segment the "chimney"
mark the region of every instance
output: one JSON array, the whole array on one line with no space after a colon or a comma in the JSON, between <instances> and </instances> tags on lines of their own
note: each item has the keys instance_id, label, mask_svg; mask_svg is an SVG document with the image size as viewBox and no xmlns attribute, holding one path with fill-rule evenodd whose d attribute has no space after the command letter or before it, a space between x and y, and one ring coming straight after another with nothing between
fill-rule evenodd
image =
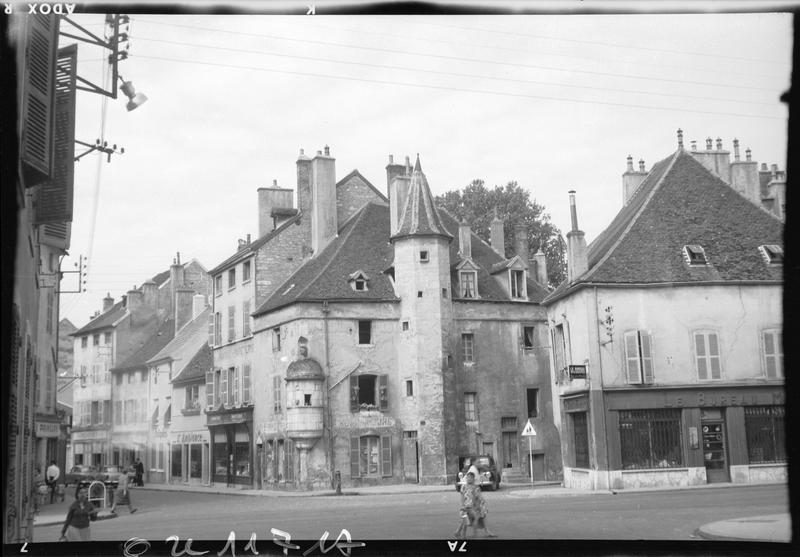
<instances>
[{"instance_id":1,"label":"chimney","mask_svg":"<svg viewBox=\"0 0 800 557\"><path fill-rule=\"evenodd\" d=\"M734 161L729 165L730 184L733 189L738 192L757 205L761 206L761 189L757 162L751 160L751 153L750 149L746 149L746 160L741 162L739 154L739 143L737 139L734 139Z\"/></svg>"},{"instance_id":2,"label":"chimney","mask_svg":"<svg viewBox=\"0 0 800 557\"><path fill-rule=\"evenodd\" d=\"M136 319L141 316L143 308L143 293L139 290L137 290L135 284L132 289L127 292L127 308L134 319Z\"/></svg>"},{"instance_id":3,"label":"chimney","mask_svg":"<svg viewBox=\"0 0 800 557\"><path fill-rule=\"evenodd\" d=\"M584 232L578 229L576 204L575 203L575 190L569 191L570 199L570 206L572 226L571 231L567 233L567 247L568 281L573 282L584 273L588 270L588 255Z\"/></svg>"},{"instance_id":4,"label":"chimney","mask_svg":"<svg viewBox=\"0 0 800 557\"><path fill-rule=\"evenodd\" d=\"M323 154L320 150L311 162L311 245L315 258L338 233L335 167L335 159L331 157L329 148L326 144Z\"/></svg>"},{"instance_id":5,"label":"chimney","mask_svg":"<svg viewBox=\"0 0 800 557\"><path fill-rule=\"evenodd\" d=\"M275 209L293 209L293 190L278 187L277 180L273 180L272 187L266 188L267 187L258 188L258 236L261 237L276 229L276 221L272 214Z\"/></svg>"},{"instance_id":6,"label":"chimney","mask_svg":"<svg viewBox=\"0 0 800 557\"><path fill-rule=\"evenodd\" d=\"M514 226L514 248L515 254L519 256L525 268L529 268L529 244L527 227L521 223Z\"/></svg>"},{"instance_id":7,"label":"chimney","mask_svg":"<svg viewBox=\"0 0 800 557\"><path fill-rule=\"evenodd\" d=\"M297 167L297 197L298 209L303 216L304 222L309 222L311 211L312 196L311 191L311 159L304 154L304 150L300 148L300 152L296 163Z\"/></svg>"},{"instance_id":8,"label":"chimney","mask_svg":"<svg viewBox=\"0 0 800 557\"><path fill-rule=\"evenodd\" d=\"M114 303L114 298L110 296L110 293L107 293L107 295L103 300L103 308L102 312L104 313L108 311L113 307Z\"/></svg>"},{"instance_id":9,"label":"chimney","mask_svg":"<svg viewBox=\"0 0 800 557\"><path fill-rule=\"evenodd\" d=\"M490 234L491 246L500 256L505 258L505 248L504 225L503 221L499 217L497 209L495 206L495 214L490 226Z\"/></svg>"},{"instance_id":10,"label":"chimney","mask_svg":"<svg viewBox=\"0 0 800 557\"><path fill-rule=\"evenodd\" d=\"M195 293L193 289L184 287L176 288L175 313L175 328L176 334L187 323L191 321L193 314L193 307L194 303L193 299Z\"/></svg>"},{"instance_id":11,"label":"chimney","mask_svg":"<svg viewBox=\"0 0 800 557\"><path fill-rule=\"evenodd\" d=\"M170 305L168 314L174 314L175 310L175 302L176 290L184 285L184 269L180 262L180 255L178 251L176 258L173 261L173 263L170 267L170 287L169 291L170 295L170 299L169 303Z\"/></svg>"},{"instance_id":12,"label":"chimney","mask_svg":"<svg viewBox=\"0 0 800 557\"><path fill-rule=\"evenodd\" d=\"M462 259L470 258L472 257L471 248L471 230L466 221L461 221L458 228L459 238L459 252Z\"/></svg>"},{"instance_id":13,"label":"chimney","mask_svg":"<svg viewBox=\"0 0 800 557\"><path fill-rule=\"evenodd\" d=\"M682 129L679 128L677 131L678 145L679 149L683 149L683 133Z\"/></svg>"},{"instance_id":14,"label":"chimney","mask_svg":"<svg viewBox=\"0 0 800 557\"><path fill-rule=\"evenodd\" d=\"M546 256L540 248L534 256L535 272L535 280L540 284L547 286L549 283L547 273Z\"/></svg>"},{"instance_id":15,"label":"chimney","mask_svg":"<svg viewBox=\"0 0 800 557\"><path fill-rule=\"evenodd\" d=\"M714 150L714 141L710 136L706 140L706 147L705 151L692 151L691 155L707 169L727 183L731 183L730 166L730 152L722 149L722 140L717 137L716 144L716 150Z\"/></svg>"},{"instance_id":16,"label":"chimney","mask_svg":"<svg viewBox=\"0 0 800 557\"><path fill-rule=\"evenodd\" d=\"M143 284L142 283L141 289L143 296L143 305L148 308L148 310L155 313L157 309L158 289L157 284L151 280L149 280Z\"/></svg>"},{"instance_id":17,"label":"chimney","mask_svg":"<svg viewBox=\"0 0 800 557\"><path fill-rule=\"evenodd\" d=\"M204 295L198 293L193 296L192 301L192 320L196 318L200 313L202 313L206 306L206 300Z\"/></svg>"},{"instance_id":18,"label":"chimney","mask_svg":"<svg viewBox=\"0 0 800 557\"><path fill-rule=\"evenodd\" d=\"M633 159L630 154L627 158L627 167L626 172L622 174L623 182L623 205L627 204L635 192L639 187L646 177L647 173L644 168L644 160L639 160L639 171L634 171L633 163Z\"/></svg>"},{"instance_id":19,"label":"chimney","mask_svg":"<svg viewBox=\"0 0 800 557\"><path fill-rule=\"evenodd\" d=\"M405 206L410 186L410 161L407 156L405 164L393 164L393 155L389 155L389 163L386 168L388 184L388 194L390 205L390 234L392 234L397 230L402 212Z\"/></svg>"}]
</instances>

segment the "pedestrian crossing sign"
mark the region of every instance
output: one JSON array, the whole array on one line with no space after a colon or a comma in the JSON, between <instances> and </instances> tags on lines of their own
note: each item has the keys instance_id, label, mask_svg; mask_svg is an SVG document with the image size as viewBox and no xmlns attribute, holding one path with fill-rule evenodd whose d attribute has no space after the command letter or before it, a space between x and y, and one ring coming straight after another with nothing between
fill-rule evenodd
<instances>
[{"instance_id":1,"label":"pedestrian crossing sign","mask_svg":"<svg viewBox=\"0 0 800 557\"><path fill-rule=\"evenodd\" d=\"M531 420L528 420L521 434L521 436L534 436L537 434L536 433L530 421Z\"/></svg>"}]
</instances>

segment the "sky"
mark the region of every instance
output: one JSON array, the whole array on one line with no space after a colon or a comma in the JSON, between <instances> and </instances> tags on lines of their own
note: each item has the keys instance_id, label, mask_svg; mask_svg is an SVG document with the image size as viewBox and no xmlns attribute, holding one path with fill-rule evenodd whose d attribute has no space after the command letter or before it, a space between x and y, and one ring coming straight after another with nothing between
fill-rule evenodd
<instances>
[{"instance_id":1,"label":"sky","mask_svg":"<svg viewBox=\"0 0 800 557\"><path fill-rule=\"evenodd\" d=\"M177 251L184 262L194 258L210 270L235 252L239 238L257 238L257 188L273 185L295 189L298 151L311 155L329 145L339 179L356 169L384 194L389 154L397 161L418 156L434 195L461 188L478 178L493 186L518 181L564 234L570 229L568 190L576 190L579 225L590 243L622 207L622 178L628 154L648 168L677 150L676 129L683 128L685 144L720 138L729 151L735 137L756 161L786 167L788 108L778 100L790 85L792 35L790 13L566 15L324 15L324 5L317 3L316 15L258 15L250 11L228 16L184 12L176 15L131 14L128 59L119 63L119 73L149 100L129 113L124 95L115 100L79 91L75 139L93 144L97 137L126 150L110 157L91 152L76 163L72 242L61 270L73 270L79 256L88 259L85 293L62 295L61 316L84 326L109 292L115 299L171 265ZM83 77L102 84L104 54L100 48L80 43L78 72ZM98 35L104 31L102 14L74 14L73 20ZM77 274L63 280L61 290L75 290ZM75 41L62 36L61 46Z\"/></svg>"}]
</instances>

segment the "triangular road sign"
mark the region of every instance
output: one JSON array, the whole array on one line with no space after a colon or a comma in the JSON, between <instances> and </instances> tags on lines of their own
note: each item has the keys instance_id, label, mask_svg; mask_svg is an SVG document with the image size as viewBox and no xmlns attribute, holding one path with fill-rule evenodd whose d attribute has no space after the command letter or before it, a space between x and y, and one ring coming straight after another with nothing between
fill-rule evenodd
<instances>
[{"instance_id":1,"label":"triangular road sign","mask_svg":"<svg viewBox=\"0 0 800 557\"><path fill-rule=\"evenodd\" d=\"M521 436L534 436L537 434L536 433L530 421L531 420L528 420L521 434Z\"/></svg>"}]
</instances>

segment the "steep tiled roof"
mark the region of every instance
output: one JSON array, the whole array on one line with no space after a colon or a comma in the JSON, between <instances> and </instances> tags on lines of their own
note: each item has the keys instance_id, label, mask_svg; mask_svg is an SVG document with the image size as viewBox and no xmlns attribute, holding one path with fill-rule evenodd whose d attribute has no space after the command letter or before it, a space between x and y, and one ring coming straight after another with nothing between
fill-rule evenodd
<instances>
[{"instance_id":1,"label":"steep tiled roof","mask_svg":"<svg viewBox=\"0 0 800 557\"><path fill-rule=\"evenodd\" d=\"M417 158L411 177L408 196L400 218L397 232L393 235L392 239L415 235L438 235L452 238L452 234L446 230L436 209L432 195L425 176L421 169L419 158Z\"/></svg>"},{"instance_id":2,"label":"steep tiled roof","mask_svg":"<svg viewBox=\"0 0 800 557\"><path fill-rule=\"evenodd\" d=\"M154 333L146 339L139 349L134 352L127 358L110 370L113 372L125 371L145 367L148 361L163 348L174 338L175 330L175 324L174 319L169 319L162 323Z\"/></svg>"},{"instance_id":3,"label":"steep tiled roof","mask_svg":"<svg viewBox=\"0 0 800 557\"><path fill-rule=\"evenodd\" d=\"M207 344L208 338L208 326L211 309L207 307L191 321L181 328L172 340L157 353L150 358L147 363L152 364L158 361L169 359L174 361L173 372L173 380L181 376L185 367L203 346Z\"/></svg>"},{"instance_id":4,"label":"steep tiled roof","mask_svg":"<svg viewBox=\"0 0 800 557\"><path fill-rule=\"evenodd\" d=\"M766 265L757 247L764 244L783 245L783 227L779 220L738 193L730 186L707 170L685 151L679 150L672 156L656 165L629 203L622 209L609 226L588 248L589 268L576 283L667 283L735 281L782 281L782 267ZM709 263L707 266L689 266L683 258L683 245L702 245ZM572 286L564 282L547 300L555 299Z\"/></svg>"},{"instance_id":5,"label":"steep tiled roof","mask_svg":"<svg viewBox=\"0 0 800 557\"><path fill-rule=\"evenodd\" d=\"M172 381L173 385L179 385L200 380L204 380L206 371L213 368L213 357L212 350L207 343L200 348Z\"/></svg>"}]
</instances>

